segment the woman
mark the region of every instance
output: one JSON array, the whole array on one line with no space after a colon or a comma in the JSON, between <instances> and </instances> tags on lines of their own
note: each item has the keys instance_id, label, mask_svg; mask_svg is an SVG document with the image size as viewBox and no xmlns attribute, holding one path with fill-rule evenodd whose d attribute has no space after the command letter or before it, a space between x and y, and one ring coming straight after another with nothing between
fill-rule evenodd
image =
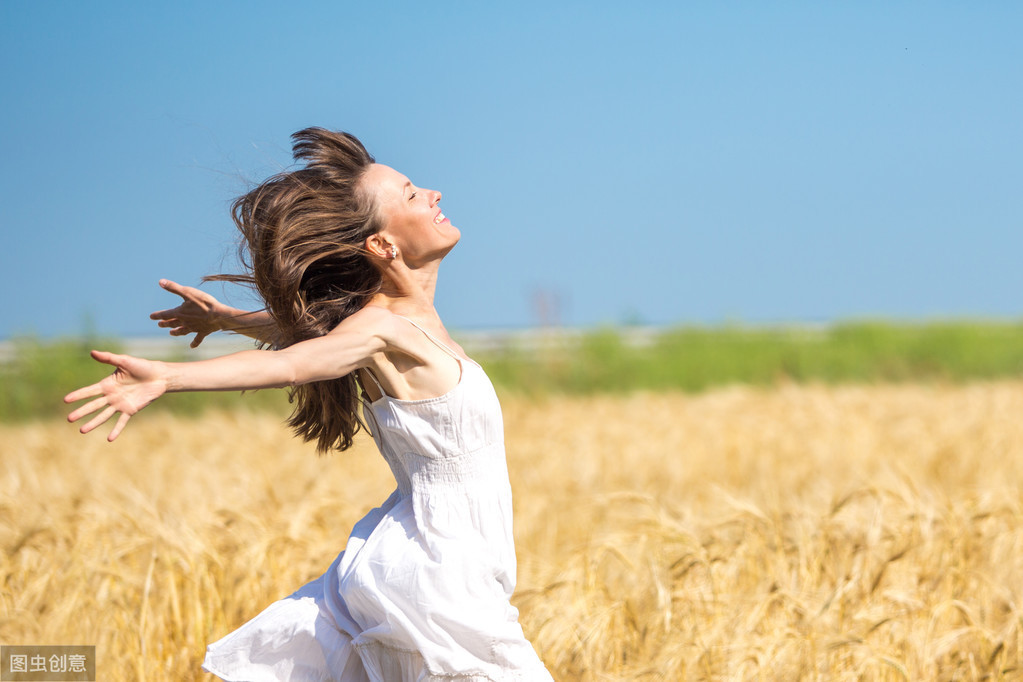
<instances>
[{"instance_id":1,"label":"woman","mask_svg":"<svg viewBox=\"0 0 1023 682\"><path fill-rule=\"evenodd\" d=\"M111 377L66 395L65 402L93 398L68 416L71 422L99 412L80 429L85 434L120 413L107 439L114 440L135 413L166 392L291 387L297 404L288 423L307 440L315 440L320 451L348 448L360 424L359 407L398 484L395 493L355 525L346 547L324 574L208 648L204 668L228 681L297 680L550 680L550 676L523 635L509 600L515 583L510 490L504 456L502 419L497 398L484 372L449 337L433 305L439 264L461 235L440 210L440 192L419 188L394 169L376 163L354 136L311 128L294 134L294 156L306 166L271 178L234 202L233 217L243 236L242 253L249 275L209 277L253 284L267 305L263 313L232 310L200 291L165 280L160 284L185 299L177 308L152 314L173 336L195 332L194 347L210 332L225 329L247 333L271 347L190 363L165 363L95 351L92 357L117 368Z\"/></svg>"}]
</instances>

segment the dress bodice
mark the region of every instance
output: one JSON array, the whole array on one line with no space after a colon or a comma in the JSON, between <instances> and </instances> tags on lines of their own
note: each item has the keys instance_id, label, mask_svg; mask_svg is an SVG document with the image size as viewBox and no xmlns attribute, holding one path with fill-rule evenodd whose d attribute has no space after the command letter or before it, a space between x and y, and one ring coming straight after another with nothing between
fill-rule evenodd
<instances>
[{"instance_id":1,"label":"dress bodice","mask_svg":"<svg viewBox=\"0 0 1023 682\"><path fill-rule=\"evenodd\" d=\"M459 358L461 374L458 384L443 396L419 400L401 400L389 397L381 390L381 398L372 402L364 401L364 413L380 452L390 467L402 494L409 494L415 486L465 486L493 474L494 464L498 473L505 473L503 457L503 424L500 406L492 385L484 372L476 363ZM500 463L491 461L495 456L500 458Z\"/></svg>"}]
</instances>

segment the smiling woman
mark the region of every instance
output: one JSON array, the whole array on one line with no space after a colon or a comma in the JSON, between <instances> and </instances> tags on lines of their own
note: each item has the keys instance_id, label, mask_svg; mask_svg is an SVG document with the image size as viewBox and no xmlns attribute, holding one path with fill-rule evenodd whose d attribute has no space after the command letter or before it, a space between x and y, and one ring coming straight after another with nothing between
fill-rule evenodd
<instances>
[{"instance_id":1,"label":"smiling woman","mask_svg":"<svg viewBox=\"0 0 1023 682\"><path fill-rule=\"evenodd\" d=\"M439 205L442 196L440 192L416 187L401 173L385 165L373 164L365 173L366 186L373 187L379 212L384 218L388 234L401 239L405 244L403 261L407 264L423 264L443 257L451 250L460 238L460 233L443 214Z\"/></svg>"},{"instance_id":2,"label":"smiling woman","mask_svg":"<svg viewBox=\"0 0 1023 682\"><path fill-rule=\"evenodd\" d=\"M232 215L243 237L242 258L249 273L207 278L253 285L267 305L257 313L231 309L201 291L165 280L161 284L184 299L178 307L152 314L173 335L197 334L193 346L214 330L233 330L255 337L264 348L191 363L165 363L95 351L92 356L117 368L110 378L67 395L66 402L93 398L70 414L70 421L98 412L81 430L87 433L120 412L108 439L113 441L135 413L166 392L290 387L297 403L289 423L305 440L315 440L320 451L350 448L354 434L366 424L397 482L397 490L354 527L346 547L325 573L209 647L204 668L226 680L360 681L435 680L550 680L549 674L525 638L510 600L516 577L509 485L500 405L487 375L451 339L433 305L439 264L461 235L440 210L441 192L415 187L401 172L375 162L355 136L313 128L295 133L294 154L306 167L272 177L235 201Z\"/></svg>"}]
</instances>

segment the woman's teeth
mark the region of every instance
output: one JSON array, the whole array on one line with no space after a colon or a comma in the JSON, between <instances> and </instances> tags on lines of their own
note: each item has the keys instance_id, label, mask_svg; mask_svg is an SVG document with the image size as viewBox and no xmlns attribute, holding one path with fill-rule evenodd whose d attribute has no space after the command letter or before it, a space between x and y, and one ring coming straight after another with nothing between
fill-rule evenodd
<instances>
[{"instance_id":1,"label":"woman's teeth","mask_svg":"<svg viewBox=\"0 0 1023 682\"><path fill-rule=\"evenodd\" d=\"M445 217L443 213L440 213L435 217L434 222L435 224L439 224L445 220Z\"/></svg>"}]
</instances>

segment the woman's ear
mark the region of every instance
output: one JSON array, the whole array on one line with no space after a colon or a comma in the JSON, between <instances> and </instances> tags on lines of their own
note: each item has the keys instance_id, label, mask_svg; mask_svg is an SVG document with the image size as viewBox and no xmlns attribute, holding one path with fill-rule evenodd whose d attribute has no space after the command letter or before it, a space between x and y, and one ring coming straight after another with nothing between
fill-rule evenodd
<instances>
[{"instance_id":1,"label":"woman's ear","mask_svg":"<svg viewBox=\"0 0 1023 682\"><path fill-rule=\"evenodd\" d=\"M368 252L375 257L385 260L391 259L391 250L392 246L390 242L379 233L367 237L365 243L365 247Z\"/></svg>"}]
</instances>

